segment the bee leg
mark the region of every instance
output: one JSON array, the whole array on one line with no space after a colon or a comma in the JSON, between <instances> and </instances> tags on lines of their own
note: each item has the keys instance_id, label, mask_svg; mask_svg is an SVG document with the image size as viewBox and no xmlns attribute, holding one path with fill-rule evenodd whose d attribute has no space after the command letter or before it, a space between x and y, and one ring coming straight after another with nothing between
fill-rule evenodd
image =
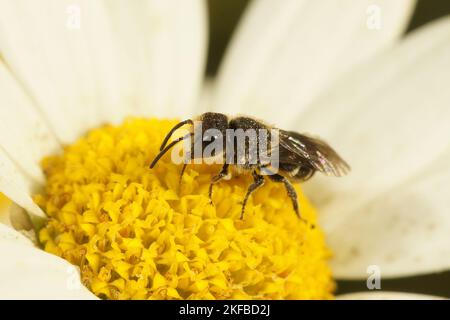
<instances>
[{"instance_id":1,"label":"bee leg","mask_svg":"<svg viewBox=\"0 0 450 320\"><path fill-rule=\"evenodd\" d=\"M292 202L294 210L296 214L303 222L307 223L307 221L301 217L299 210L298 201L298 197L296 192L294 188L288 179L278 174L273 174L275 175L268 175L268 176L272 181L280 183L283 183L290 198Z\"/></svg>"},{"instance_id":2,"label":"bee leg","mask_svg":"<svg viewBox=\"0 0 450 320\"><path fill-rule=\"evenodd\" d=\"M240 219L242 220L244 215L245 209L246 204L250 195L256 190L263 185L265 180L264 177L265 176L260 175L255 171L253 171L252 174L254 181L249 187L245 196L242 207Z\"/></svg>"},{"instance_id":3,"label":"bee leg","mask_svg":"<svg viewBox=\"0 0 450 320\"><path fill-rule=\"evenodd\" d=\"M211 181L211 183L209 187L209 197L211 201L212 197L213 185L221 180L228 175L228 171L229 165L228 163L225 163L222 168L218 175L214 176Z\"/></svg>"},{"instance_id":4,"label":"bee leg","mask_svg":"<svg viewBox=\"0 0 450 320\"><path fill-rule=\"evenodd\" d=\"M179 180L179 184L178 182L179 187L181 186L182 178L186 169L187 165L187 163L184 163L180 173Z\"/></svg>"}]
</instances>

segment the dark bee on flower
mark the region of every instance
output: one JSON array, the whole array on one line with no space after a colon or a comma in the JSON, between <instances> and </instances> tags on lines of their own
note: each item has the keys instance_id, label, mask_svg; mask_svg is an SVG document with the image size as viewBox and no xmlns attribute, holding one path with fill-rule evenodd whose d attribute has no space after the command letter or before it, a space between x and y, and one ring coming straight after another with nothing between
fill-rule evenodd
<instances>
[{"instance_id":1,"label":"dark bee on flower","mask_svg":"<svg viewBox=\"0 0 450 320\"><path fill-rule=\"evenodd\" d=\"M182 141L189 141L184 164L181 171L180 180L189 161L200 158L221 160L223 166L220 172L212 178L208 196L211 198L213 185L228 176L230 166L234 166L238 172L250 171L254 181L248 188L242 204L241 219L244 214L246 204L250 195L264 184L266 178L278 183L283 184L291 200L295 213L300 217L297 195L292 183L305 181L309 179L318 171L327 175L339 177L345 175L350 169L349 165L325 142L317 138L291 131L287 131L276 128L249 117L244 116L232 117L219 113L208 112L201 115L194 120L190 119L180 122L169 131L161 145L159 153L150 164L150 168L154 167L161 157L176 144ZM168 143L175 131L186 125L191 125L189 133Z\"/></svg>"}]
</instances>

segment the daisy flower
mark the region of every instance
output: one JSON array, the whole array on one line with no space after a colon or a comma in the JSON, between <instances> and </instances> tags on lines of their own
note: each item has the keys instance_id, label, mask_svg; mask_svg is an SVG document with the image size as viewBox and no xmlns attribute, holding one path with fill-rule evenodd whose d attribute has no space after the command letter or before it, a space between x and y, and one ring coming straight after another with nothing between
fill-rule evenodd
<instances>
[{"instance_id":1,"label":"daisy flower","mask_svg":"<svg viewBox=\"0 0 450 320\"><path fill-rule=\"evenodd\" d=\"M89 1L85 0L0 0L0 185L2 214L0 228L0 297L5 298L148 299L333 298L334 279L366 279L370 270L378 270L382 279L448 270L450 263L449 142L450 91L445 89L450 80L450 19L441 19L401 39L416 2L409 0L353 0L326 2L307 0L253 0L240 24L214 82L205 90L203 80L207 43L206 2L199 0ZM335 146L352 167L350 176L340 179L317 176L298 190L302 214L315 228L296 219L283 188L270 182L251 197L244 220L239 218L242 197L251 178L243 174L217 185L211 204L206 191L217 166L190 165L178 190L179 168L166 156L153 171L147 168L166 133L177 119L188 119L207 110L233 115L243 113L275 123L280 128L317 134ZM377 293L374 298L420 298L424 296ZM365 298L365 292L343 298Z\"/></svg>"}]
</instances>

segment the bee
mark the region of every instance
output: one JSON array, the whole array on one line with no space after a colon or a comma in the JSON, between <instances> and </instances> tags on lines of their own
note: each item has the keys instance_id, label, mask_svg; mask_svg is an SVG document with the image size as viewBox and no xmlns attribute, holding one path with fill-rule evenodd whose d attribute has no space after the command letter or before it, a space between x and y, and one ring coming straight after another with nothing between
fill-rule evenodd
<instances>
[{"instance_id":1,"label":"bee","mask_svg":"<svg viewBox=\"0 0 450 320\"><path fill-rule=\"evenodd\" d=\"M209 196L211 200L214 184L229 176L230 166L234 166L238 172L250 172L254 180L249 186L243 200L241 212L241 219L243 218L247 202L252 193L263 186L266 178L274 182L283 184L292 203L293 208L297 216L303 220L300 213L297 194L292 183L304 182L309 179L318 171L327 175L339 177L348 173L350 169L349 165L325 142L317 138L291 131L282 130L246 116L229 117L221 113L207 112L194 119L188 119L177 124L166 135L160 147L160 151L149 166L153 168L164 154L179 142L190 139L191 143L187 153L187 159L192 160L200 158L221 158L223 165L219 173L212 177L209 189ZM171 136L179 129L186 125L191 125L190 133L168 143ZM265 131L266 135L244 135L244 142L238 143L236 132L247 133L251 131L260 133ZM220 146L207 155L203 153L213 142ZM185 160L180 175L180 182L188 162ZM260 146L265 146L268 151L263 157ZM199 130L194 130L195 123L199 124ZM195 153L196 146L202 152Z\"/></svg>"}]
</instances>

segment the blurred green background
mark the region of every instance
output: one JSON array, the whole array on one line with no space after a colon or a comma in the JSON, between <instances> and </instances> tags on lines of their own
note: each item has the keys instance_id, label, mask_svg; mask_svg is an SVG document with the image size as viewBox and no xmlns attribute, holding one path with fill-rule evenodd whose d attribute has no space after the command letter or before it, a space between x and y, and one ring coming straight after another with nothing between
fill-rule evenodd
<instances>
[{"instance_id":1,"label":"blurred green background","mask_svg":"<svg viewBox=\"0 0 450 320\"><path fill-rule=\"evenodd\" d=\"M250 1L248 0L208 0L209 4L210 28L207 73L210 76L214 76L235 27L244 10ZM427 275L386 280L382 279L381 286L383 291L398 291L419 293L437 295L450 298L450 271L441 273ZM415 12L408 28L409 32L426 23L443 16L450 14L450 0L418 0ZM366 281L338 281L338 294L359 291L367 291Z\"/></svg>"}]
</instances>

